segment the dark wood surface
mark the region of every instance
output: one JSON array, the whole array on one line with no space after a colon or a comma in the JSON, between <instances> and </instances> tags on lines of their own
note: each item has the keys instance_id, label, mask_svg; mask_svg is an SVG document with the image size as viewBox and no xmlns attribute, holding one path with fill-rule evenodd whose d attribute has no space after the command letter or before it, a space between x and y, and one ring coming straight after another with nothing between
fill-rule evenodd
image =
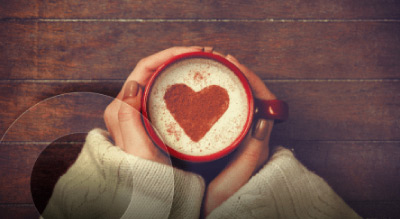
<instances>
[{"instance_id":1,"label":"dark wood surface","mask_svg":"<svg viewBox=\"0 0 400 219\"><path fill-rule=\"evenodd\" d=\"M400 87L397 81L329 81L298 81L294 80L280 81L267 81L266 85L280 98L288 102L291 107L289 120L282 124L277 125L274 130L274 137L282 139L288 138L299 140L385 140L396 141L400 140L400 115L398 111L400 103ZM112 100L111 96L116 96L123 82L109 81L111 82L64 82L34 83L30 82L18 83L6 83L0 84L0 90L4 95L0 101L0 108L7 109L0 118L0 129L3 133L8 129L5 141L48 141L48 134L53 134L52 141L62 134L69 134L73 127L89 128L96 127L105 127L102 121L102 113L108 103ZM62 124L55 128L53 124ZM87 93L70 93L74 91ZM18 119L11 127L9 126Z\"/></svg>"},{"instance_id":2,"label":"dark wood surface","mask_svg":"<svg viewBox=\"0 0 400 219\"><path fill-rule=\"evenodd\" d=\"M0 108L0 135L6 134L0 146L0 218L37 218L38 213L33 202L31 193L40 198L39 210L43 208L55 179L72 162L84 140L84 135L74 135L62 138L75 132L85 132L94 127L103 127L102 112L111 99L106 96L115 96L137 61L141 58L171 46L182 45L214 46L219 52L232 54L258 74L278 97L288 102L291 108L290 120L274 127L271 144L294 148L295 154L303 164L326 180L343 199L364 218L400 218L400 0L363 0L259 1L200 1L109 1L99 0L87 2L78 0L66 1L6 1L0 0ZM50 173L32 172L36 161L39 166L59 166L49 169ZM43 174L52 175L46 187L40 187L39 179L47 179ZM202 167L185 167L200 172ZM42 153L48 158L36 160Z\"/></svg>"},{"instance_id":3,"label":"dark wood surface","mask_svg":"<svg viewBox=\"0 0 400 219\"><path fill-rule=\"evenodd\" d=\"M86 2L75 0L61 2L49 0L19 0L13 1L1 0L1 6L0 12L2 18L93 18L97 19L112 18L143 18L150 19L159 18L163 19L170 18L197 18L244 19L293 18L297 19L306 18L328 18L345 19L382 18L380 19L400 18L400 3L395 0L368 0L367 2L362 0L339 0L335 1L325 0L301 1L291 0L286 1L274 0L270 1L258 0L253 1L239 0L227 0L213 1L209 0L199 1L172 0L167 2L157 0L137 1L132 1L118 0L114 1L102 0L97 0Z\"/></svg>"},{"instance_id":4,"label":"dark wood surface","mask_svg":"<svg viewBox=\"0 0 400 219\"><path fill-rule=\"evenodd\" d=\"M398 77L400 69L400 22L367 21L353 22L264 22L260 21L244 22L109 22L50 22L18 20L16 21L0 22L0 47L2 51L0 61L1 79L111 79L122 80L126 78L138 60L162 49L177 45L214 45L218 51L232 54L255 71L264 79L389 79Z\"/></svg>"}]
</instances>

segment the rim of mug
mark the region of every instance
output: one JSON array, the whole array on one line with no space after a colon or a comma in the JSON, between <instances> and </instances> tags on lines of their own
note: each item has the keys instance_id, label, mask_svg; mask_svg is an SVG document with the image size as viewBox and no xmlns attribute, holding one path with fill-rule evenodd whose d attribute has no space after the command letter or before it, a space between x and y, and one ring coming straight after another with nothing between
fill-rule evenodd
<instances>
[{"instance_id":1,"label":"rim of mug","mask_svg":"<svg viewBox=\"0 0 400 219\"><path fill-rule=\"evenodd\" d=\"M232 63L223 57L222 56L207 52L190 52L188 53L184 53L173 57L158 67L149 80L145 88L142 98L142 104L141 109L143 118L142 120L149 136L153 143L169 155L182 160L193 162L207 162L219 159L233 152L239 145L242 140L243 140L250 129L254 115L254 101L252 91L249 83L247 79L237 66ZM229 68L239 79L246 92L248 107L248 115L242 131L230 145L221 150L211 154L198 156L185 154L174 149L166 144L158 135L151 124L149 116L147 102L148 102L150 93L153 85L158 76L169 66L179 61L191 58L204 58L213 60L218 62Z\"/></svg>"}]
</instances>

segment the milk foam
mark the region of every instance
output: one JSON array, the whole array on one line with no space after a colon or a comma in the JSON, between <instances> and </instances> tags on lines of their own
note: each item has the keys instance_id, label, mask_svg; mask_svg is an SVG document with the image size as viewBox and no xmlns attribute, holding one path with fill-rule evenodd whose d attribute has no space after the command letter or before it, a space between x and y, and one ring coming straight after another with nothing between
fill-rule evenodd
<instances>
[{"instance_id":1,"label":"milk foam","mask_svg":"<svg viewBox=\"0 0 400 219\"><path fill-rule=\"evenodd\" d=\"M197 156L203 156L215 153L229 146L237 138L244 128L248 114L248 106L246 92L239 78L228 68L219 62L203 58L192 58L183 60L173 64L167 68L158 76L153 85L149 96L148 105L148 109L150 120L160 138L170 147L183 154ZM193 142L175 120L167 108L163 98L168 87L175 84L185 84L197 92L211 85L217 85L227 90L229 97L229 107L204 137L197 142Z\"/></svg>"}]
</instances>

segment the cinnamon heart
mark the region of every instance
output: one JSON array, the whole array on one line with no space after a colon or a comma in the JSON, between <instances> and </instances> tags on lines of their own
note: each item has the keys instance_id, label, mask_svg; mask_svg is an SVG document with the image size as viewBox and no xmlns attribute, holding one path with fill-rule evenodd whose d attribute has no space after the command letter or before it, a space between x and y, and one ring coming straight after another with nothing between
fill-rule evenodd
<instances>
[{"instance_id":1,"label":"cinnamon heart","mask_svg":"<svg viewBox=\"0 0 400 219\"><path fill-rule=\"evenodd\" d=\"M168 109L174 118L188 136L195 142L197 142L204 136L226 111L229 105L229 96L226 89L216 85L212 85L205 88L198 92L194 92L191 88L184 84L176 84L169 87L164 95L164 100Z\"/></svg>"}]
</instances>

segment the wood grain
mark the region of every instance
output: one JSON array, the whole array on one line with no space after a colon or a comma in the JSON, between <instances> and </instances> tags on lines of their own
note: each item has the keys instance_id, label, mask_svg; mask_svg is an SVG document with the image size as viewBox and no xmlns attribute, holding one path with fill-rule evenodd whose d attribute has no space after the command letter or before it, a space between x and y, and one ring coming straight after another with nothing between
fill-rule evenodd
<instances>
[{"instance_id":1,"label":"wood grain","mask_svg":"<svg viewBox=\"0 0 400 219\"><path fill-rule=\"evenodd\" d=\"M86 133L78 133L64 136L48 143L0 143L0 172L1 176L0 183L0 203L34 203L41 213L50 197L54 186L60 176L66 172L76 159L85 140Z\"/></svg>"},{"instance_id":2,"label":"wood grain","mask_svg":"<svg viewBox=\"0 0 400 219\"><path fill-rule=\"evenodd\" d=\"M271 145L283 145L294 149L296 156L305 166L319 175L363 218L400 218L400 168L398 160L400 152L400 0L325 0L299 1L295 0L247 1L243 0L199 1L172 0L168 1L97 0L89 1L74 0L64 1L42 0L0 0L0 108L0 138L21 114L34 105L47 98L71 92L92 92L115 96L126 78L140 59L171 46L189 45L212 46L224 54L230 53L258 74L278 97L290 104L290 119L274 127ZM37 206L41 211L44 207L56 180L74 160L84 140L84 135L68 135L76 131L85 132L94 127L104 127L102 112L111 99L92 94L72 93L42 102L23 115L8 131L4 142L0 144L0 218L37 218L39 214L33 203L30 190L31 182ZM174 160L175 165L200 173L209 182L229 160L229 156L216 162L202 165L190 165ZM41 152L48 158L36 162ZM35 162L38 171L31 176ZM55 139L51 147L46 147Z\"/></svg>"},{"instance_id":3,"label":"wood grain","mask_svg":"<svg viewBox=\"0 0 400 219\"><path fill-rule=\"evenodd\" d=\"M0 176L1 174L0 183L1 192L0 199L0 203L33 203L30 190L30 178L33 167L37 158L42 150L47 146L46 144L32 145L18 145L14 144L12 145L0 144L0 157Z\"/></svg>"},{"instance_id":4,"label":"wood grain","mask_svg":"<svg viewBox=\"0 0 400 219\"><path fill-rule=\"evenodd\" d=\"M380 212L373 208L369 209L365 207L374 204L383 209L389 209L389 206L399 206L400 202L396 199L400 196L400 190L395 185L400 184L398 158L400 154L400 142L344 142L306 141L297 141L287 146L293 148L298 159L311 170L324 178L338 194L358 212L367 215L375 214L379 217L386 217L395 215L396 211ZM65 169L65 165L73 162L82 144L70 143L64 141L52 144L46 149L47 153L43 152L45 159L39 159L40 165L36 164L37 170L42 170L36 172L36 183L30 181L31 172L36 159L40 153L47 145L29 144L0 144L1 155L0 168L0 175L8 174L7 178L1 177L0 187L5 189L0 190L0 203L32 203L30 192L30 182L37 193L42 195L38 200L43 203L55 181ZM188 169L200 170L193 165L185 167ZM206 169L202 168L201 174L206 174ZM51 165L54 168L48 169Z\"/></svg>"},{"instance_id":5,"label":"wood grain","mask_svg":"<svg viewBox=\"0 0 400 219\"><path fill-rule=\"evenodd\" d=\"M400 213L399 208L400 210L400 202L393 201L395 202L349 202L349 205L360 215L365 218L396 218ZM30 218L35 219L39 217L39 214L33 204L27 205L4 205L0 204L0 217L5 218L10 218L10 219L14 218L18 219L23 218Z\"/></svg>"},{"instance_id":6,"label":"wood grain","mask_svg":"<svg viewBox=\"0 0 400 219\"><path fill-rule=\"evenodd\" d=\"M12 127L7 130L7 133L3 139L5 141L32 141L51 142L60 137L74 133L86 133L96 127L105 129L106 127L104 123L103 116L105 109L111 102L114 98L94 93L73 93L69 94L61 95L39 103L31 108L13 123Z\"/></svg>"},{"instance_id":7,"label":"wood grain","mask_svg":"<svg viewBox=\"0 0 400 219\"><path fill-rule=\"evenodd\" d=\"M287 122L274 126L273 136L282 139L307 140L400 140L400 115L399 111L400 103L400 86L398 82L285 82L277 82L275 83L266 81L266 85L281 99L287 101L290 107L290 115Z\"/></svg>"},{"instance_id":8,"label":"wood grain","mask_svg":"<svg viewBox=\"0 0 400 219\"><path fill-rule=\"evenodd\" d=\"M30 180L30 188L34 204L40 213L42 214L52 194L54 188L60 176L62 176L75 161L79 154L84 143L77 142L71 143L65 143L69 141L79 139L84 142L86 134L75 134L73 135L67 136L56 140L49 145L41 152L32 169Z\"/></svg>"},{"instance_id":9,"label":"wood grain","mask_svg":"<svg viewBox=\"0 0 400 219\"><path fill-rule=\"evenodd\" d=\"M400 141L396 142L367 142L369 141L351 142L342 141L332 142L304 141L294 141L290 147L294 148L295 155L304 165L327 181L330 186L345 200L358 201L382 201L397 200L400 195L400 187L394 185L400 185L400 163L397 161L400 156ZM379 189L379 196L377 193Z\"/></svg>"},{"instance_id":10,"label":"wood grain","mask_svg":"<svg viewBox=\"0 0 400 219\"><path fill-rule=\"evenodd\" d=\"M288 122L274 126L273 139L311 140L399 140L400 126L400 115L398 110L400 102L400 86L399 82L309 82L267 82L267 86L281 99L287 101L290 107L290 116ZM93 94L85 95L69 95L55 98L37 105L19 119L8 132L4 140L11 141L51 141L58 137L73 132L74 127L84 131L97 127L104 127L102 116L103 111L112 98ZM6 129L25 111L42 100L60 94L68 92L88 91L101 93L116 96L123 82L93 83L74 83L28 83L0 84L0 92L4 95L0 102L0 107L6 109L0 119L0 127L1 133L5 133Z\"/></svg>"},{"instance_id":11,"label":"wood grain","mask_svg":"<svg viewBox=\"0 0 400 219\"><path fill-rule=\"evenodd\" d=\"M62 94L73 92L88 92L99 93L110 96L116 96L122 86L122 83L109 82L89 83L64 83L4 83L0 84L0 92L3 96L0 100L0 105L4 110L0 119L1 134L2 136L14 121L23 113L31 107L46 99ZM82 98L76 97L66 98L62 99L58 102L48 102L42 107L31 109L36 109L25 115L31 118L30 122L25 120L26 117L17 123L23 122L23 125L16 129L14 133L7 136L14 136L13 139L19 141L16 139L29 139L21 136L32 136L27 133L34 133L41 137L42 140L48 138L44 141L54 140L60 135L51 135L55 138L50 138L45 137L49 132L44 130L56 130L61 131L58 133L70 134L70 132L62 132L69 129L67 128L65 122L70 125L76 122L83 125L78 117L85 119L83 121L91 120L91 116L89 112L77 111L69 117L71 120L60 121L56 119L61 116L68 116L64 113L73 113L72 108L68 111L68 104L73 107L80 103L87 106L86 109L91 112L95 112L95 115L102 115L102 111L110 98L101 96L92 100L89 99L92 103L97 101L98 105L88 106L85 102L85 94ZM55 122L45 129L39 125L43 121ZM97 124L101 125L97 119L92 125ZM69 102L63 102L62 100L69 100ZM36 118L31 115L41 116ZM78 101L73 104L70 101ZM49 105L49 103L54 103L54 105ZM33 132L27 130L37 130ZM45 109L43 107L50 107ZM59 98L55 98L53 101Z\"/></svg>"},{"instance_id":12,"label":"wood grain","mask_svg":"<svg viewBox=\"0 0 400 219\"><path fill-rule=\"evenodd\" d=\"M400 201L368 201L364 202L348 202L349 205L360 215L364 218L397 218L400 214Z\"/></svg>"},{"instance_id":13,"label":"wood grain","mask_svg":"<svg viewBox=\"0 0 400 219\"><path fill-rule=\"evenodd\" d=\"M343 142L293 141L289 147L294 149L295 156L308 168L324 179L343 200L359 214L363 217L374 218L396 218L399 214L400 201L398 199L400 196L400 187L395 185L400 185L400 166L398 159L400 156L400 142L371 142L367 141L355 142Z\"/></svg>"},{"instance_id":14,"label":"wood grain","mask_svg":"<svg viewBox=\"0 0 400 219\"><path fill-rule=\"evenodd\" d=\"M269 1L257 0L249 2L244 0L198 1L173 0L167 2L158 0L136 1L131 1L121 0L113 1L99 0L84 2L78 0L66 1L52 1L48 0L44 1L35 0L31 1L25 0L12 1L2 0L0 10L1 18L13 17L22 18L163 18L189 18L193 19L202 18L237 19L290 18L294 19L301 18L329 18L352 19L391 18L399 18L400 10L400 5L398 1L384 0L371 0L367 1L357 0L343 0L331 1L327 0L305 1L294 1L296 0L282 1L277 0Z\"/></svg>"},{"instance_id":15,"label":"wood grain","mask_svg":"<svg viewBox=\"0 0 400 219\"><path fill-rule=\"evenodd\" d=\"M2 218L15 219L22 219L20 218L29 219L36 219L40 216L33 204L27 204L29 205L24 204L20 205L5 205L0 204L0 217Z\"/></svg>"},{"instance_id":16,"label":"wood grain","mask_svg":"<svg viewBox=\"0 0 400 219\"><path fill-rule=\"evenodd\" d=\"M235 56L264 79L385 79L399 78L400 66L400 22L313 22L309 23L301 22L276 23L254 22L214 22L210 23L198 22L129 22L125 23L101 22L16 22L0 22L0 79L125 79L140 59L171 46L208 45L225 54L229 53Z\"/></svg>"}]
</instances>

